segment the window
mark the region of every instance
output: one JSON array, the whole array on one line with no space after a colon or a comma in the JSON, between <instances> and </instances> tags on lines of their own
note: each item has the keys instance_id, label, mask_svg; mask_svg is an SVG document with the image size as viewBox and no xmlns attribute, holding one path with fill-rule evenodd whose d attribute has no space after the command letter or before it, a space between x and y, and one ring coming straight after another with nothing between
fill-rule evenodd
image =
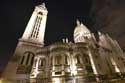
<instances>
[{"instance_id":1,"label":"window","mask_svg":"<svg viewBox=\"0 0 125 83\"><path fill-rule=\"evenodd\" d=\"M22 56L21 64L23 64L24 60L24 58L26 57Z\"/></svg>"},{"instance_id":2,"label":"window","mask_svg":"<svg viewBox=\"0 0 125 83\"><path fill-rule=\"evenodd\" d=\"M50 58L51 62L50 60L50 65L53 66L54 65L53 60L53 56Z\"/></svg>"},{"instance_id":3,"label":"window","mask_svg":"<svg viewBox=\"0 0 125 83\"><path fill-rule=\"evenodd\" d=\"M28 64L30 57L30 53L28 53L27 56L26 64Z\"/></svg>"},{"instance_id":4,"label":"window","mask_svg":"<svg viewBox=\"0 0 125 83\"><path fill-rule=\"evenodd\" d=\"M78 53L75 57L75 60L76 64L80 64L81 63L80 59L80 55Z\"/></svg>"},{"instance_id":5,"label":"window","mask_svg":"<svg viewBox=\"0 0 125 83\"><path fill-rule=\"evenodd\" d=\"M34 58L34 54L31 52L28 51L26 52L22 55L22 59L21 60L20 65L18 65L17 72L15 73L22 74L29 74L31 71Z\"/></svg>"},{"instance_id":6,"label":"window","mask_svg":"<svg viewBox=\"0 0 125 83\"><path fill-rule=\"evenodd\" d=\"M42 15L42 12L39 12L36 18L33 29L31 34L31 38L38 38L40 25L41 25L42 17L43 13Z\"/></svg>"},{"instance_id":7,"label":"window","mask_svg":"<svg viewBox=\"0 0 125 83\"><path fill-rule=\"evenodd\" d=\"M41 58L39 61L39 64L42 68L45 64L45 59Z\"/></svg>"},{"instance_id":8,"label":"window","mask_svg":"<svg viewBox=\"0 0 125 83\"><path fill-rule=\"evenodd\" d=\"M37 59L35 59L34 64L35 68L36 67Z\"/></svg>"},{"instance_id":9,"label":"window","mask_svg":"<svg viewBox=\"0 0 125 83\"><path fill-rule=\"evenodd\" d=\"M76 56L77 60L77 63L80 64L80 60L79 56Z\"/></svg>"},{"instance_id":10,"label":"window","mask_svg":"<svg viewBox=\"0 0 125 83\"><path fill-rule=\"evenodd\" d=\"M90 63L89 59L89 55L85 54L83 54L82 59L83 59L85 63Z\"/></svg>"},{"instance_id":11,"label":"window","mask_svg":"<svg viewBox=\"0 0 125 83\"><path fill-rule=\"evenodd\" d=\"M69 64L69 58L66 54L65 57L65 64Z\"/></svg>"},{"instance_id":12,"label":"window","mask_svg":"<svg viewBox=\"0 0 125 83\"><path fill-rule=\"evenodd\" d=\"M41 61L40 66L43 67L44 66L44 62L41 58Z\"/></svg>"},{"instance_id":13,"label":"window","mask_svg":"<svg viewBox=\"0 0 125 83\"><path fill-rule=\"evenodd\" d=\"M65 56L65 64L68 64L67 56Z\"/></svg>"},{"instance_id":14,"label":"window","mask_svg":"<svg viewBox=\"0 0 125 83\"><path fill-rule=\"evenodd\" d=\"M34 55L31 60L31 65L33 65L34 57Z\"/></svg>"},{"instance_id":15,"label":"window","mask_svg":"<svg viewBox=\"0 0 125 83\"><path fill-rule=\"evenodd\" d=\"M55 64L58 65L56 64L61 64L61 61L62 57L60 56L55 56Z\"/></svg>"},{"instance_id":16,"label":"window","mask_svg":"<svg viewBox=\"0 0 125 83\"><path fill-rule=\"evenodd\" d=\"M24 65L32 65L33 64L34 54L31 52L25 52L23 56L22 57L21 64Z\"/></svg>"}]
</instances>

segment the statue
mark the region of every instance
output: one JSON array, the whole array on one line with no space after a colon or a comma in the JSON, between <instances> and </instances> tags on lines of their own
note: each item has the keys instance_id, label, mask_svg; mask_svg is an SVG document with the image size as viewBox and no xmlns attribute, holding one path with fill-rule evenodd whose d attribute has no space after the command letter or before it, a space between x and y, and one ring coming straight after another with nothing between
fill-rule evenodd
<instances>
[{"instance_id":1,"label":"statue","mask_svg":"<svg viewBox=\"0 0 125 83\"><path fill-rule=\"evenodd\" d=\"M77 26L80 26L80 22L77 18L76 22Z\"/></svg>"}]
</instances>

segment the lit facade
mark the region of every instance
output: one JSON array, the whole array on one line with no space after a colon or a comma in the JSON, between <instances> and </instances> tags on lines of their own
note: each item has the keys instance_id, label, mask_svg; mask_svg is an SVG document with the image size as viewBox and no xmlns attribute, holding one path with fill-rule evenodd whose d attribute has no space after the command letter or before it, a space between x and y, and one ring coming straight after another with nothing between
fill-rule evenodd
<instances>
[{"instance_id":1,"label":"lit facade","mask_svg":"<svg viewBox=\"0 0 125 83\"><path fill-rule=\"evenodd\" d=\"M34 11L24 32L23 36L19 40L19 42L15 51L14 55L8 64L2 76L4 80L9 82L7 83L84 83L100 81L105 80L109 80L121 78L124 78L125 74L125 57L122 50L116 40L113 40L108 34L104 34L100 32L98 32L99 39L98 42L96 38L94 35L84 24L77 20L77 25L74 31L74 42L71 42L64 38L62 43L58 43L58 42L48 46L44 46L44 39L46 24L47 16L48 12L46 6L45 8L45 4L41 4L41 5L36 6Z\"/></svg>"}]
</instances>

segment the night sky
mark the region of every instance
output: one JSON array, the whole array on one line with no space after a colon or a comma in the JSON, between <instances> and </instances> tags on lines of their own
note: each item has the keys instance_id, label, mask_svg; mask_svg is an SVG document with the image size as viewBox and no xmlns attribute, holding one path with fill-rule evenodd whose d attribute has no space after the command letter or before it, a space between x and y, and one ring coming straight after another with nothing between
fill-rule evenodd
<instances>
[{"instance_id":1,"label":"night sky","mask_svg":"<svg viewBox=\"0 0 125 83\"><path fill-rule=\"evenodd\" d=\"M122 38L117 37L118 34L123 35L125 36L125 23L123 23L123 21L125 22L125 14L123 10L125 9L124 4L125 6L125 4L124 0L111 0L111 2L107 2L110 0L1 0L0 3L0 72L4 67L6 63L7 63L9 59L13 54L19 39L23 34L24 30L25 29L28 22L34 9L35 5L37 5L43 2L45 2L48 10L48 15L46 29L45 40L45 44L48 45L54 42L61 41L62 38L66 38L67 36L72 42L73 32L73 31L76 25L75 23L77 18L78 19L88 26L88 27L92 32L96 32L98 30L108 33L114 38L118 40L123 47L124 49L125 43L124 45L125 38L120 36ZM118 26L116 30L115 32L114 30L114 26L118 25L116 26ZM109 19L112 15L116 15L115 16ZM104 25L106 25L105 27L109 27L104 29ZM107 13L108 10L108 15ZM119 16L120 14L120 18ZM115 18L116 16L116 20ZM113 24L112 22L113 20Z\"/></svg>"}]
</instances>

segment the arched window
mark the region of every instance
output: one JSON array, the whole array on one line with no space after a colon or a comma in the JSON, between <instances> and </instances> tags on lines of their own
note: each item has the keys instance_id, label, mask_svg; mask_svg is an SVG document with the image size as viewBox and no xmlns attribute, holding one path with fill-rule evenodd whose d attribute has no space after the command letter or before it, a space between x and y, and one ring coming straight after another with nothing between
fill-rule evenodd
<instances>
[{"instance_id":1,"label":"arched window","mask_svg":"<svg viewBox=\"0 0 125 83\"><path fill-rule=\"evenodd\" d=\"M34 25L31 35L31 38L37 38L39 34L39 29L41 24L42 18L43 13L41 12L40 11L37 15Z\"/></svg>"},{"instance_id":2,"label":"arched window","mask_svg":"<svg viewBox=\"0 0 125 83\"><path fill-rule=\"evenodd\" d=\"M65 63L63 63L69 65L69 56L68 55L64 55L64 59Z\"/></svg>"},{"instance_id":3,"label":"arched window","mask_svg":"<svg viewBox=\"0 0 125 83\"><path fill-rule=\"evenodd\" d=\"M31 65L33 65L34 58L34 54L33 57L31 59Z\"/></svg>"},{"instance_id":4,"label":"arched window","mask_svg":"<svg viewBox=\"0 0 125 83\"><path fill-rule=\"evenodd\" d=\"M46 63L44 58L40 58L39 62L39 66L43 67L44 65L45 67L45 63Z\"/></svg>"},{"instance_id":5,"label":"arched window","mask_svg":"<svg viewBox=\"0 0 125 83\"><path fill-rule=\"evenodd\" d=\"M34 62L34 67L36 67L37 59L35 59Z\"/></svg>"},{"instance_id":6,"label":"arched window","mask_svg":"<svg viewBox=\"0 0 125 83\"><path fill-rule=\"evenodd\" d=\"M31 52L25 52L22 57L21 62L20 64L25 65L32 65L33 64L34 54Z\"/></svg>"},{"instance_id":7,"label":"arched window","mask_svg":"<svg viewBox=\"0 0 125 83\"><path fill-rule=\"evenodd\" d=\"M55 64L57 65L62 63L62 56L57 56L59 55L55 56Z\"/></svg>"},{"instance_id":8,"label":"arched window","mask_svg":"<svg viewBox=\"0 0 125 83\"><path fill-rule=\"evenodd\" d=\"M68 64L68 58L69 57L65 56L65 64Z\"/></svg>"},{"instance_id":9,"label":"arched window","mask_svg":"<svg viewBox=\"0 0 125 83\"><path fill-rule=\"evenodd\" d=\"M77 56L76 55L77 63L80 64L80 58L81 57Z\"/></svg>"},{"instance_id":10,"label":"arched window","mask_svg":"<svg viewBox=\"0 0 125 83\"><path fill-rule=\"evenodd\" d=\"M50 66L53 66L54 64L53 60L53 56L51 57L50 58L49 62Z\"/></svg>"},{"instance_id":11,"label":"arched window","mask_svg":"<svg viewBox=\"0 0 125 83\"><path fill-rule=\"evenodd\" d=\"M82 58L84 63L90 64L89 55L85 54L83 54Z\"/></svg>"},{"instance_id":12,"label":"arched window","mask_svg":"<svg viewBox=\"0 0 125 83\"><path fill-rule=\"evenodd\" d=\"M78 54L76 55L75 56L75 63L77 64L81 64L80 55Z\"/></svg>"}]
</instances>

